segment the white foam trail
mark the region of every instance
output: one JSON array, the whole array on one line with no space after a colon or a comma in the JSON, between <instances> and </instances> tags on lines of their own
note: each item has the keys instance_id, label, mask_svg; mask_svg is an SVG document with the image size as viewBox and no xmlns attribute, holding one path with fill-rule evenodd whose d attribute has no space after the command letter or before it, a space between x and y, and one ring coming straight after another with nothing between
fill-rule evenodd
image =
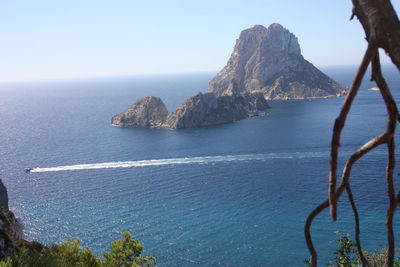
<instances>
[{"instance_id":1,"label":"white foam trail","mask_svg":"<svg viewBox=\"0 0 400 267\"><path fill-rule=\"evenodd\" d=\"M157 159L147 160L131 161L109 162L89 164L81 164L64 166L60 166L44 168L32 168L29 172L53 172L62 171L85 170L97 169L114 168L127 168L136 167L159 166L166 165L189 164L201 164L222 162L245 161L276 159L288 159L311 158L327 157L329 155L325 152L297 152L295 153L278 153L256 154L232 155L214 156L192 157L177 158Z\"/></svg>"}]
</instances>

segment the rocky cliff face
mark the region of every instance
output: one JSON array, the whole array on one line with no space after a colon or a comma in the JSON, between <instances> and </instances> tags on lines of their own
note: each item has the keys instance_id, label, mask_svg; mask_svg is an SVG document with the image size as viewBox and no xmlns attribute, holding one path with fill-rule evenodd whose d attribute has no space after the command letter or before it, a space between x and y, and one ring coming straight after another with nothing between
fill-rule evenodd
<instances>
[{"instance_id":1,"label":"rocky cliff face","mask_svg":"<svg viewBox=\"0 0 400 267\"><path fill-rule=\"evenodd\" d=\"M218 95L228 95L233 93L233 88L238 87L239 92L262 92L267 99L298 99L327 97L336 96L342 94L345 88L321 72L309 62L303 58L297 38L290 32L279 24L275 23L266 28L260 25L257 25L242 32L234 47L234 50L227 64L209 83L209 91L214 92Z\"/></svg>"},{"instance_id":2,"label":"rocky cliff face","mask_svg":"<svg viewBox=\"0 0 400 267\"><path fill-rule=\"evenodd\" d=\"M168 111L161 99L157 97L151 96L147 96L138 100L130 107L126 110L112 117L112 124L116 126L145 126L158 127L162 125L166 119L168 115Z\"/></svg>"},{"instance_id":3,"label":"rocky cliff face","mask_svg":"<svg viewBox=\"0 0 400 267\"><path fill-rule=\"evenodd\" d=\"M8 208L8 196L6 188L0 178L0 258L4 258L13 254L16 249L16 244L12 241L23 238L22 226L15 217L15 216Z\"/></svg>"},{"instance_id":4,"label":"rocky cliff face","mask_svg":"<svg viewBox=\"0 0 400 267\"><path fill-rule=\"evenodd\" d=\"M0 180L0 209L5 210L9 210L8 203L8 195L7 190L3 183L1 179Z\"/></svg>"},{"instance_id":5,"label":"rocky cliff face","mask_svg":"<svg viewBox=\"0 0 400 267\"><path fill-rule=\"evenodd\" d=\"M175 129L192 128L223 124L232 122L258 115L259 112L268 108L269 107L263 95L259 93L250 93L219 96L213 93L199 94L184 101L167 119L163 126L164 127Z\"/></svg>"}]
</instances>

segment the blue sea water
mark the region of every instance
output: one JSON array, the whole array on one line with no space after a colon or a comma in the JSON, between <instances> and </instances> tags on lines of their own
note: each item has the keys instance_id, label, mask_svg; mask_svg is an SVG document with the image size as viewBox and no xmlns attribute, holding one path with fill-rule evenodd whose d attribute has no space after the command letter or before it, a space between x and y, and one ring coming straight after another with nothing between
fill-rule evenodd
<instances>
[{"instance_id":1,"label":"blue sea water","mask_svg":"<svg viewBox=\"0 0 400 267\"><path fill-rule=\"evenodd\" d=\"M0 83L0 176L8 188L11 208L24 225L24 232L27 239L51 244L78 237L98 254L107 249L110 242L119 238L121 232L129 231L144 244L143 254L156 256L159 266L301 266L308 255L303 236L303 226L308 213L327 196L328 160L332 125L344 98L336 98L300 101L271 101L267 115L220 126L186 130L112 127L110 123L111 116L127 108L135 99L148 95L160 96L171 112L184 99L206 89L208 81L215 73L184 74L9 83ZM385 215L388 202L385 179L386 151L383 147L369 154L355 166L351 180L356 202L360 210L363 245L369 249L385 247ZM378 92L366 90L374 85L365 81L352 109L344 131L341 149L341 166L350 153L383 130L387 121L385 108ZM322 262L327 262L336 246L334 231L353 233L352 213L346 199L340 202L338 222L331 222L327 212L322 212L313 225L313 234ZM24 173L24 167L46 167L124 161L145 161L170 163L132 167L50 172ZM323 70L344 85L349 86L355 71L355 67L336 67ZM395 97L399 100L398 85L400 80L396 70L387 68L387 78L393 89ZM209 157L220 160L192 160L193 157ZM176 164L169 159L186 160L185 164ZM396 222L397 238L400 229Z\"/></svg>"}]
</instances>

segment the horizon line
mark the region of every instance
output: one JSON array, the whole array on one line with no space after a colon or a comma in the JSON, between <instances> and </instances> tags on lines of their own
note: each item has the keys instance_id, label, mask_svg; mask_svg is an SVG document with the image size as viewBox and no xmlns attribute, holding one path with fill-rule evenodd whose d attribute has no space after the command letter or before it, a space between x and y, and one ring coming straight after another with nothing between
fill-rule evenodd
<instances>
[{"instance_id":1,"label":"horizon line","mask_svg":"<svg viewBox=\"0 0 400 267\"><path fill-rule=\"evenodd\" d=\"M115 78L148 76L161 75L176 75L183 74L206 73L216 73L220 72L217 70L199 70L197 71L193 71L171 72L137 73L127 74L94 75L82 76L68 76L64 77L44 78L31 78L23 79L25 78L20 79L0 80L0 84L13 83L36 82L56 81L71 80L91 79L106 78ZM335 65L321 65L315 66L318 68L341 67L357 67L357 64L337 64ZM384 66L389 65L393 65L390 63L381 64Z\"/></svg>"}]
</instances>

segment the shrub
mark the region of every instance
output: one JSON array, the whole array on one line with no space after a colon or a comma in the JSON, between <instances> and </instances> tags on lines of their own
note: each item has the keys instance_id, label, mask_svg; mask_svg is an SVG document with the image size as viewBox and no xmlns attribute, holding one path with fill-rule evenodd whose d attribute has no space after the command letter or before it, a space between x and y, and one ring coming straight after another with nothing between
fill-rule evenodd
<instances>
[{"instance_id":1,"label":"shrub","mask_svg":"<svg viewBox=\"0 0 400 267\"><path fill-rule=\"evenodd\" d=\"M126 232L122 234L123 239L114 241L110 246L110 252L103 253L104 258L105 256L104 266L109 267L119 266L124 267L139 266L145 264L149 264L156 260L153 258L141 258L140 255L142 251L143 247L139 241L133 240L130 233Z\"/></svg>"},{"instance_id":2,"label":"shrub","mask_svg":"<svg viewBox=\"0 0 400 267\"><path fill-rule=\"evenodd\" d=\"M131 234L126 232L122 234L123 239L112 242L110 246L110 252L104 252L103 254L105 259L102 260L95 256L89 248L81 248L79 244L81 239L71 240L49 247L43 247L40 251L25 247L20 248L14 255L4 260L0 261L0 267L34 267L38 266L45 267L128 267L150 267L155 265L155 257L140 257L143 247L139 241L132 239Z\"/></svg>"},{"instance_id":3,"label":"shrub","mask_svg":"<svg viewBox=\"0 0 400 267\"><path fill-rule=\"evenodd\" d=\"M339 231L335 232L338 237L339 238L335 240L338 242L338 248L333 253L334 257L333 261L331 261L326 265L332 267L336 266L341 267L357 267L362 266L360 257L355 243L350 238L350 234L342 235ZM387 256L388 251L385 247L379 251L367 252L369 251L363 251L365 257L369 263L371 267L379 267L386 266ZM400 257L395 258L394 266L400 267ZM311 267L310 260L304 260L304 263ZM400 251L398 249L397 253L398 255Z\"/></svg>"}]
</instances>

